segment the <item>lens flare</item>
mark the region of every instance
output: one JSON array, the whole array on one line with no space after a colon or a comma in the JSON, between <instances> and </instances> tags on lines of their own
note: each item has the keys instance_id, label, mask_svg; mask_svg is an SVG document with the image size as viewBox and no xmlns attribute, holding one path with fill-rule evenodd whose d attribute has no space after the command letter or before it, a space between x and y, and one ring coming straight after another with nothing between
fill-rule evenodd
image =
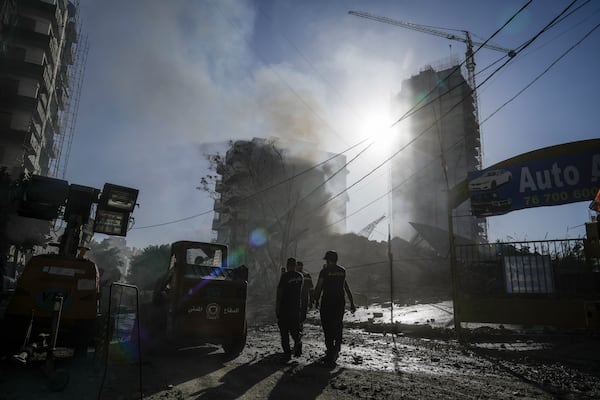
<instances>
[{"instance_id":1,"label":"lens flare","mask_svg":"<svg viewBox=\"0 0 600 400\"><path fill-rule=\"evenodd\" d=\"M245 259L245 249L241 247L232 250L229 255L230 263L231 266L236 266L243 263Z\"/></svg>"},{"instance_id":2,"label":"lens flare","mask_svg":"<svg viewBox=\"0 0 600 400\"><path fill-rule=\"evenodd\" d=\"M261 247L266 244L266 243L268 239L268 235L267 231L263 228L257 228L252 231L249 236L249 242L250 246L255 247Z\"/></svg>"}]
</instances>

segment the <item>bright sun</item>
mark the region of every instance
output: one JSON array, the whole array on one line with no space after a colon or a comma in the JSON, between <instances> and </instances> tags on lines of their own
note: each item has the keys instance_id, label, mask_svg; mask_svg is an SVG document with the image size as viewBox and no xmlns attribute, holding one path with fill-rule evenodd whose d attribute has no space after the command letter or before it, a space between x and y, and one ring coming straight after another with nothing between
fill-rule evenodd
<instances>
[{"instance_id":1,"label":"bright sun","mask_svg":"<svg viewBox=\"0 0 600 400\"><path fill-rule=\"evenodd\" d=\"M374 107L365 112L356 127L361 138L370 137L373 141L369 153L381 159L386 158L390 155L394 146L394 134L398 130L390 126L393 122L388 107Z\"/></svg>"}]
</instances>

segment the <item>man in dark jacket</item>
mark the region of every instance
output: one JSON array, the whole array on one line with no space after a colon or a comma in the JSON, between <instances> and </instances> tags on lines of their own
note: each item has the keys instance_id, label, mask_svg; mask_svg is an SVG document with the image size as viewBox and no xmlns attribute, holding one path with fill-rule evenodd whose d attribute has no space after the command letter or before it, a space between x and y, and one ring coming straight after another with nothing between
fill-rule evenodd
<instances>
[{"instance_id":1,"label":"man in dark jacket","mask_svg":"<svg viewBox=\"0 0 600 400\"><path fill-rule=\"evenodd\" d=\"M286 265L287 271L281 275L277 290L276 307L276 313L281 336L281 341L283 352L289 357L292 353L289 337L290 335L294 341L294 355L298 357L302 352L302 346L300 334L300 321L301 299L302 287L304 278L302 274L296 271L296 260L293 258L288 258Z\"/></svg>"},{"instance_id":2,"label":"man in dark jacket","mask_svg":"<svg viewBox=\"0 0 600 400\"><path fill-rule=\"evenodd\" d=\"M345 307L345 292L350 302L350 310L355 313L355 307L352 294L346 280L346 273L345 269L337 264L338 256L336 251L327 251L324 258L326 264L320 273L315 290L314 295L317 308L320 301L320 316L325 338L326 352L325 360L328 362L335 362L338 358L341 347L343 324L343 318Z\"/></svg>"},{"instance_id":3,"label":"man in dark jacket","mask_svg":"<svg viewBox=\"0 0 600 400\"><path fill-rule=\"evenodd\" d=\"M303 330L303 323L306 319L308 307L313 303L314 293L313 283L311 275L303 270L303 264L301 261L297 261L297 271L301 273L304 277L302 290L301 301L300 326L301 334Z\"/></svg>"}]
</instances>

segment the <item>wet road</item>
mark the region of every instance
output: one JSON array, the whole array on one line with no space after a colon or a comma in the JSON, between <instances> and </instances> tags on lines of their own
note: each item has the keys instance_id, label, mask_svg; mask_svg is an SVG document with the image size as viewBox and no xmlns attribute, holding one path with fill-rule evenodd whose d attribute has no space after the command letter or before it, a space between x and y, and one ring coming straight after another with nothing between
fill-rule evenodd
<instances>
[{"instance_id":1,"label":"wet road","mask_svg":"<svg viewBox=\"0 0 600 400\"><path fill-rule=\"evenodd\" d=\"M248 343L243 353L235 359L227 359L220 348L212 346L184 349L166 348L143 356L142 373L144 398L150 399L332 399L600 399L600 344L598 338L575 336L548 342L528 339L486 340L467 346L433 335L426 337L368 332L362 329L346 328L341 356L336 366L330 368L319 361L324 351L322 331L318 325L306 324L303 356L286 361L281 357L278 331L275 325L254 326L249 330ZM132 362L125 343L113 345L103 384L104 365L89 361L63 365L70 373L71 380L64 392L54 393L48 390L41 369L33 367L23 371L3 362L0 377L0 400L49 399L107 399L114 400L139 398L137 364Z\"/></svg>"}]
</instances>

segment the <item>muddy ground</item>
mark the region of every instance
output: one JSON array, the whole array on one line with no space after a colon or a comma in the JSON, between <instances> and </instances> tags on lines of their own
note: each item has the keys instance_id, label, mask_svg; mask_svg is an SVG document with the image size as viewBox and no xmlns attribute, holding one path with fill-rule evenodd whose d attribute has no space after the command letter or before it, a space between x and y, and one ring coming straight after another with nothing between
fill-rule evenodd
<instances>
[{"instance_id":1,"label":"muddy ground","mask_svg":"<svg viewBox=\"0 0 600 400\"><path fill-rule=\"evenodd\" d=\"M347 323L341 357L334 367L319 362L324 350L322 330L313 318L305 327L304 355L286 361L280 353L279 334L275 324L263 324L249 328L247 347L236 359L228 359L218 347L210 345L187 349L164 349L143 355L142 376L143 398L152 400L203 399L443 399L600 399L600 339L587 333L535 336L503 335L497 330L481 331L468 337L470 344L459 344L451 331L423 326L394 326L399 332L391 333L391 325L363 325L356 323ZM75 361L68 359L58 364L60 370L69 373L70 382L62 392L50 392L48 377L42 371L42 363L20 369L5 360L1 363L0 400L49 399L108 399L112 400L140 398L138 367L127 350L126 343L112 345L108 364L103 364L91 354L84 360ZM55 379L66 375L54 374Z\"/></svg>"}]
</instances>

